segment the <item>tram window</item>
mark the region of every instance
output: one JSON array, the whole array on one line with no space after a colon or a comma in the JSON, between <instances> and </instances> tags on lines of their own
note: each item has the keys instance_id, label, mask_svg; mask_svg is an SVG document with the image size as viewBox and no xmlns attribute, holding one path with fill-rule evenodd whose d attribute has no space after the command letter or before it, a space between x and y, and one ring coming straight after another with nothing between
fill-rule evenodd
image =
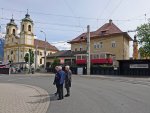
<instances>
[{"instance_id":1,"label":"tram window","mask_svg":"<svg viewBox=\"0 0 150 113\"><path fill-rule=\"evenodd\" d=\"M105 58L105 54L100 54L100 58Z\"/></svg>"},{"instance_id":2,"label":"tram window","mask_svg":"<svg viewBox=\"0 0 150 113\"><path fill-rule=\"evenodd\" d=\"M80 60L81 58L81 56L77 56L77 59Z\"/></svg>"},{"instance_id":3,"label":"tram window","mask_svg":"<svg viewBox=\"0 0 150 113\"><path fill-rule=\"evenodd\" d=\"M82 56L82 59L86 59L86 56Z\"/></svg>"}]
</instances>

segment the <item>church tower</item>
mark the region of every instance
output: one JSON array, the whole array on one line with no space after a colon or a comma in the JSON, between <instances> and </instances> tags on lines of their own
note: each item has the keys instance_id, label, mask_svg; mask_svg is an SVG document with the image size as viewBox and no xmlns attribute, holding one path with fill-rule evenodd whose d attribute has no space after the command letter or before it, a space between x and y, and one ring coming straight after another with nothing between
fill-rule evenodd
<instances>
[{"instance_id":1,"label":"church tower","mask_svg":"<svg viewBox=\"0 0 150 113\"><path fill-rule=\"evenodd\" d=\"M135 34L133 42L133 59L138 59L138 42Z\"/></svg>"},{"instance_id":2,"label":"church tower","mask_svg":"<svg viewBox=\"0 0 150 113\"><path fill-rule=\"evenodd\" d=\"M28 15L28 11L27 10L27 14L26 14L24 19L22 19L21 26L20 36L21 40L21 44L27 45L28 46L32 46L33 48L34 44L34 40L33 25L34 25L32 19L31 20L29 13Z\"/></svg>"},{"instance_id":3,"label":"church tower","mask_svg":"<svg viewBox=\"0 0 150 113\"><path fill-rule=\"evenodd\" d=\"M14 45L18 42L17 33L18 28L15 22L14 21L13 16L12 18L8 24L7 23L6 30L5 40L4 49L4 61L7 62L9 61L14 62L16 60L15 53L15 49L11 47L14 46L16 46Z\"/></svg>"},{"instance_id":4,"label":"church tower","mask_svg":"<svg viewBox=\"0 0 150 113\"><path fill-rule=\"evenodd\" d=\"M14 21L13 16L12 18L8 24L7 23L6 30L6 37L5 35L6 42L5 40L6 44L9 44L10 45L14 43L14 40L17 34L17 28L18 30L16 23Z\"/></svg>"}]
</instances>

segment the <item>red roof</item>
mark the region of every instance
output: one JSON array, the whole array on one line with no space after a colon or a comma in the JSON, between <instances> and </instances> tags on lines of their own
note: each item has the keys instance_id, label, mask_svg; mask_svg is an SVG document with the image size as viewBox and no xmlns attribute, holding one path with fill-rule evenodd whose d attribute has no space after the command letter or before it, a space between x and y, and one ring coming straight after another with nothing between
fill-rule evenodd
<instances>
[{"instance_id":1,"label":"red roof","mask_svg":"<svg viewBox=\"0 0 150 113\"><path fill-rule=\"evenodd\" d=\"M34 43L35 49L37 44L38 48L40 48L44 49L45 47L45 41L40 40L38 39L34 39ZM56 47L47 42L46 41L46 46L47 50L58 51L59 51Z\"/></svg>"},{"instance_id":2,"label":"red roof","mask_svg":"<svg viewBox=\"0 0 150 113\"><path fill-rule=\"evenodd\" d=\"M113 20L109 20L109 23L104 24L104 25L97 30L92 32L90 32L90 36L91 38L94 37L99 37L112 35L119 34L124 34L131 40L132 40L130 36L125 32L121 31L112 21ZM69 42L67 43L73 43L81 41L85 41L86 39L86 33L83 33L76 38Z\"/></svg>"}]
</instances>

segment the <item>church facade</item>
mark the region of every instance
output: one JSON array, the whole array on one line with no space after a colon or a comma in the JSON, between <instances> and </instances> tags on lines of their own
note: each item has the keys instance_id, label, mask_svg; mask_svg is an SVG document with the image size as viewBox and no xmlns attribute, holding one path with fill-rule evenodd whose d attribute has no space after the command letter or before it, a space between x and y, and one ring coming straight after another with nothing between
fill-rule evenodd
<instances>
[{"instance_id":1,"label":"church facade","mask_svg":"<svg viewBox=\"0 0 150 113\"><path fill-rule=\"evenodd\" d=\"M45 46L46 48L46 55L51 54L52 54L58 51L58 49L54 46L49 43L48 42L33 38L35 37L33 28L34 24L32 19L31 19L29 14L27 13L23 19L21 21L20 32L19 34L17 33L18 27L15 22L13 18L10 21L7 25L6 28L5 42L4 47L4 62L10 62L10 61L14 63L21 62L25 62L24 57L25 55L31 48L34 53L35 61L34 63L37 67L44 64L44 58L43 58L45 55Z\"/></svg>"}]
</instances>

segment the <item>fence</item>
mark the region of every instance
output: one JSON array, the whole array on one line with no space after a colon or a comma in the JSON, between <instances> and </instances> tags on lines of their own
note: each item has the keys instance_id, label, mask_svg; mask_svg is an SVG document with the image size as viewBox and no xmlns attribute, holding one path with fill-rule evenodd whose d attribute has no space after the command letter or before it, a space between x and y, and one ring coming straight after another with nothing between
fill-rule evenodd
<instances>
[{"instance_id":1,"label":"fence","mask_svg":"<svg viewBox=\"0 0 150 113\"><path fill-rule=\"evenodd\" d=\"M120 60L119 63L119 68L109 67L103 67L97 66L91 67L91 75L114 75L129 76L150 76L150 60ZM70 67L70 70L71 68L73 74L77 74L77 68L79 68L79 67ZM83 74L86 74L87 70L86 71L86 66L80 66L80 68L84 68L83 69ZM55 72L55 69L48 69L48 72Z\"/></svg>"},{"instance_id":2,"label":"fence","mask_svg":"<svg viewBox=\"0 0 150 113\"><path fill-rule=\"evenodd\" d=\"M9 68L0 68L0 74L9 74Z\"/></svg>"}]
</instances>

